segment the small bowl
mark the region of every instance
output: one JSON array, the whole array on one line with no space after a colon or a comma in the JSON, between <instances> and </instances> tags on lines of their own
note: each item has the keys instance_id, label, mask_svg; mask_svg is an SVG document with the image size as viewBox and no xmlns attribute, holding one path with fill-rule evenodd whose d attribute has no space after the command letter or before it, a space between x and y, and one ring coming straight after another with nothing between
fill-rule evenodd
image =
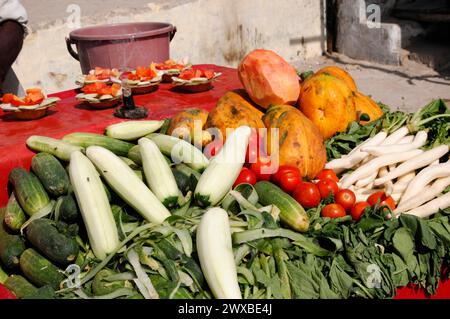
<instances>
[{"instance_id":1,"label":"small bowl","mask_svg":"<svg viewBox=\"0 0 450 319\"><path fill-rule=\"evenodd\" d=\"M43 117L47 115L47 112L48 108L40 108L42 109L28 110L23 110L15 112L14 113L14 117L19 120L35 120Z\"/></svg>"},{"instance_id":2,"label":"small bowl","mask_svg":"<svg viewBox=\"0 0 450 319\"><path fill-rule=\"evenodd\" d=\"M117 98L105 101L97 102L93 102L86 100L79 100L91 107L95 109L105 109L114 107L121 103L122 97L118 98Z\"/></svg>"},{"instance_id":3,"label":"small bowl","mask_svg":"<svg viewBox=\"0 0 450 319\"><path fill-rule=\"evenodd\" d=\"M25 106L13 107L9 104L4 104L0 105L0 108L6 113L12 114L15 119L22 120L33 120L41 118L48 114L47 110L52 107L56 106L58 101L61 99L53 96L52 98L46 98L41 104L32 106Z\"/></svg>"},{"instance_id":4,"label":"small bowl","mask_svg":"<svg viewBox=\"0 0 450 319\"><path fill-rule=\"evenodd\" d=\"M158 90L160 82L155 82L148 85L138 86L130 86L131 89L133 94L146 94L151 93Z\"/></svg>"},{"instance_id":5,"label":"small bowl","mask_svg":"<svg viewBox=\"0 0 450 319\"><path fill-rule=\"evenodd\" d=\"M192 84L178 85L174 87L178 90L180 90L185 92L194 93L198 93L207 91L212 89L213 88L212 81L207 82L198 84Z\"/></svg>"}]
</instances>

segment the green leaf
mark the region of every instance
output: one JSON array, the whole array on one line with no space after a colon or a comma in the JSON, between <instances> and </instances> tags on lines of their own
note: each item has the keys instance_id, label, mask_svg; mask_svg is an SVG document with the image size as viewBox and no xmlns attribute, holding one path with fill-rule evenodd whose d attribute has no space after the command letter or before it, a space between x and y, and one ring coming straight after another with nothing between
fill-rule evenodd
<instances>
[{"instance_id":1,"label":"green leaf","mask_svg":"<svg viewBox=\"0 0 450 319\"><path fill-rule=\"evenodd\" d=\"M429 226L423 220L419 220L419 233L421 245L431 250L433 250L436 248L437 244L435 236Z\"/></svg>"},{"instance_id":2,"label":"green leaf","mask_svg":"<svg viewBox=\"0 0 450 319\"><path fill-rule=\"evenodd\" d=\"M402 256L403 260L407 261L409 257L413 255L415 248L414 240L409 229L405 227L400 227L395 233L393 237L393 245L397 252Z\"/></svg>"},{"instance_id":3,"label":"green leaf","mask_svg":"<svg viewBox=\"0 0 450 319\"><path fill-rule=\"evenodd\" d=\"M344 298L349 298L350 296L353 285L353 281L352 277L345 272L341 267L336 259L334 259L331 266L329 275L331 283L331 288L337 293Z\"/></svg>"}]
</instances>

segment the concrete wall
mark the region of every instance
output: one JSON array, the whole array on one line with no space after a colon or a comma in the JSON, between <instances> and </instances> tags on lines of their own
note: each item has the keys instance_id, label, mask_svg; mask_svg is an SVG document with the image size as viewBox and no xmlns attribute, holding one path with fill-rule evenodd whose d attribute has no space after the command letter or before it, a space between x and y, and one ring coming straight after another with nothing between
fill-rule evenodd
<instances>
[{"instance_id":1,"label":"concrete wall","mask_svg":"<svg viewBox=\"0 0 450 319\"><path fill-rule=\"evenodd\" d=\"M398 24L390 23L383 23L382 17L383 7L387 6L388 1L342 0L338 0L339 7L337 17L338 22L337 41L337 51L355 59L364 60L385 64L399 65L401 61L402 35L401 29ZM372 2L377 5L380 12L378 17L375 11L370 11Z\"/></svg>"},{"instance_id":2,"label":"concrete wall","mask_svg":"<svg viewBox=\"0 0 450 319\"><path fill-rule=\"evenodd\" d=\"M245 54L256 48L273 49L289 61L297 61L321 55L325 48L325 33L323 19L323 0L190 0L186 1L174 0L155 0L151 3L146 0L125 1L121 0L96 1L92 0L22 0L28 11L30 18L30 25L33 31L26 39L22 53L13 67L25 87L36 85L44 87L47 92L55 92L74 87L74 79L80 72L79 64L67 52L64 40L71 30L71 25L75 21L73 11L67 12L68 6L74 3L81 9L81 26L134 21L161 21L173 23L179 29L171 45L172 58L188 57L194 63L211 63L235 67Z\"/></svg>"}]
</instances>

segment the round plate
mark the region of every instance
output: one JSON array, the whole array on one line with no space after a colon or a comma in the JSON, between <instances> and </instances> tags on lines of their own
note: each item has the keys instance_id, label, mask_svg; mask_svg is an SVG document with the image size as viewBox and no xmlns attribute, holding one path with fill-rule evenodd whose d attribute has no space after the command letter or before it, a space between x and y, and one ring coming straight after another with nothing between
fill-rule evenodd
<instances>
[{"instance_id":1,"label":"round plate","mask_svg":"<svg viewBox=\"0 0 450 319\"><path fill-rule=\"evenodd\" d=\"M136 86L131 88L133 94L145 94L153 92L157 90L159 86L159 83L155 84L153 84L145 86Z\"/></svg>"},{"instance_id":2,"label":"round plate","mask_svg":"<svg viewBox=\"0 0 450 319\"><path fill-rule=\"evenodd\" d=\"M16 119L23 120L33 120L38 119L44 117L47 113L47 109L49 108L41 108L43 109L29 110L22 110L18 112L14 112L14 117L15 115Z\"/></svg>"},{"instance_id":3,"label":"round plate","mask_svg":"<svg viewBox=\"0 0 450 319\"><path fill-rule=\"evenodd\" d=\"M116 99L115 99L99 102L90 102L86 100L82 100L82 102L88 105L93 108L98 109L102 109L111 108L117 105L121 102L122 99L120 98Z\"/></svg>"},{"instance_id":4,"label":"round plate","mask_svg":"<svg viewBox=\"0 0 450 319\"><path fill-rule=\"evenodd\" d=\"M179 85L175 87L178 89L187 92L193 93L197 93L207 91L213 88L212 81L211 81L207 82L198 84L190 85Z\"/></svg>"}]
</instances>

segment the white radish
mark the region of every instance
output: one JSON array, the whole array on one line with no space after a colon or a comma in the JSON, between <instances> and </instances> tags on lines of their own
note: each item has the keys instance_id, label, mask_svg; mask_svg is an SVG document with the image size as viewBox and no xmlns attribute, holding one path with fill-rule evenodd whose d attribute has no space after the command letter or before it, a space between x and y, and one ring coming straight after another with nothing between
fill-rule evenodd
<instances>
[{"instance_id":1,"label":"white radish","mask_svg":"<svg viewBox=\"0 0 450 319\"><path fill-rule=\"evenodd\" d=\"M379 145L385 140L387 136L387 132L380 132L373 137L368 139L364 142L354 149L347 155L329 162L325 166L326 169L333 169L337 173L339 173L346 169L351 168L358 164L366 158L368 154L359 150L365 146L374 146Z\"/></svg>"},{"instance_id":2,"label":"white radish","mask_svg":"<svg viewBox=\"0 0 450 319\"><path fill-rule=\"evenodd\" d=\"M377 171L381 168L385 166L395 164L401 162L406 161L423 153L423 151L419 150L413 150L408 152L391 154L378 157L366 164L361 166L341 181L343 188L347 188L353 184L357 181L370 175Z\"/></svg>"},{"instance_id":3,"label":"white radish","mask_svg":"<svg viewBox=\"0 0 450 319\"><path fill-rule=\"evenodd\" d=\"M404 202L400 204L395 211L396 214L401 213L415 208L431 200L443 192L450 184L450 177L441 178L436 180L431 186L428 186L417 195Z\"/></svg>"},{"instance_id":4,"label":"white radish","mask_svg":"<svg viewBox=\"0 0 450 319\"><path fill-rule=\"evenodd\" d=\"M378 174L378 171L375 172L369 176L358 181L357 182L355 186L358 188L366 187L372 183L373 185L373 182L376 178Z\"/></svg>"},{"instance_id":5,"label":"white radish","mask_svg":"<svg viewBox=\"0 0 450 319\"><path fill-rule=\"evenodd\" d=\"M409 184L415 177L416 176L415 171L413 171L409 173L404 175L398 179L396 183L393 186L393 193L403 193L407 188Z\"/></svg>"},{"instance_id":6,"label":"white radish","mask_svg":"<svg viewBox=\"0 0 450 319\"><path fill-rule=\"evenodd\" d=\"M415 136L413 135L409 135L407 136L406 136L400 140L398 144L403 144L412 143L414 140Z\"/></svg>"},{"instance_id":7,"label":"white radish","mask_svg":"<svg viewBox=\"0 0 450 319\"><path fill-rule=\"evenodd\" d=\"M400 176L404 175L410 172L428 165L431 164L449 152L449 146L445 145L441 145L431 150L427 151L422 154L407 161L398 166L395 170L391 172L387 175L383 177L376 179L374 183L376 185L381 185Z\"/></svg>"},{"instance_id":8,"label":"white radish","mask_svg":"<svg viewBox=\"0 0 450 319\"><path fill-rule=\"evenodd\" d=\"M384 189L378 188L374 188L370 189L368 188L364 188L366 189L361 189L357 190L362 194L369 195L371 195L375 193L384 191Z\"/></svg>"},{"instance_id":9,"label":"white radish","mask_svg":"<svg viewBox=\"0 0 450 319\"><path fill-rule=\"evenodd\" d=\"M409 130L407 126L405 126L397 130L388 136L387 137L381 144L382 145L390 145L395 144L402 140L403 138L409 134Z\"/></svg>"},{"instance_id":10,"label":"white radish","mask_svg":"<svg viewBox=\"0 0 450 319\"><path fill-rule=\"evenodd\" d=\"M389 172L387 168L388 167L383 167L379 170L379 174L378 176L382 177L387 175Z\"/></svg>"},{"instance_id":11,"label":"white radish","mask_svg":"<svg viewBox=\"0 0 450 319\"><path fill-rule=\"evenodd\" d=\"M425 131L421 131L416 134L413 143L397 144L386 145L376 146L366 146L361 149L362 152L366 152L374 156L380 156L388 154L406 152L415 149L417 149L425 145L427 140L428 135Z\"/></svg>"},{"instance_id":12,"label":"white radish","mask_svg":"<svg viewBox=\"0 0 450 319\"><path fill-rule=\"evenodd\" d=\"M402 193L394 193L390 195L393 199L395 203L396 202L397 202L402 198L400 197L404 194Z\"/></svg>"},{"instance_id":13,"label":"white radish","mask_svg":"<svg viewBox=\"0 0 450 319\"><path fill-rule=\"evenodd\" d=\"M431 201L426 204L409 211L405 212L404 214L414 215L421 218L425 218L430 216L436 213L440 210L446 209L446 208L450 207L450 192L437 198Z\"/></svg>"},{"instance_id":14,"label":"white radish","mask_svg":"<svg viewBox=\"0 0 450 319\"><path fill-rule=\"evenodd\" d=\"M393 194L394 193L393 190L394 186L392 182L393 181L390 181L385 184L385 193L389 196Z\"/></svg>"},{"instance_id":15,"label":"white radish","mask_svg":"<svg viewBox=\"0 0 450 319\"><path fill-rule=\"evenodd\" d=\"M419 172L415 178L410 182L402 197L401 204L410 198L423 191L426 185L427 185L432 181L436 179L450 176L450 161L443 164L436 165L430 166L426 168Z\"/></svg>"}]
</instances>

